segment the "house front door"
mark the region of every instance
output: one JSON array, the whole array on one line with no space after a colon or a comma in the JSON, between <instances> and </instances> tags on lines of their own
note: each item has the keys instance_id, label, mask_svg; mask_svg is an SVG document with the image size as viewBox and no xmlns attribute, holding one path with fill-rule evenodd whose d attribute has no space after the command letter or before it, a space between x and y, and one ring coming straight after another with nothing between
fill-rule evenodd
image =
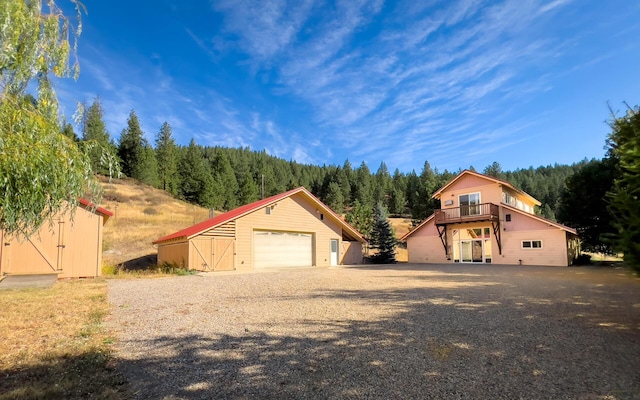
<instances>
[{"instance_id":1,"label":"house front door","mask_svg":"<svg viewBox=\"0 0 640 400\"><path fill-rule=\"evenodd\" d=\"M491 227L473 227L475 228L454 229L452 232L453 262L472 263L492 263L492 258Z\"/></svg>"},{"instance_id":2,"label":"house front door","mask_svg":"<svg viewBox=\"0 0 640 400\"><path fill-rule=\"evenodd\" d=\"M466 263L480 263L484 262L483 258L484 250L484 244L483 240L463 240L460 242L461 250L460 248L461 256L461 262Z\"/></svg>"},{"instance_id":3,"label":"house front door","mask_svg":"<svg viewBox=\"0 0 640 400\"><path fill-rule=\"evenodd\" d=\"M337 266L338 264L338 240L332 239L331 242L331 252L330 265L333 266Z\"/></svg>"}]
</instances>

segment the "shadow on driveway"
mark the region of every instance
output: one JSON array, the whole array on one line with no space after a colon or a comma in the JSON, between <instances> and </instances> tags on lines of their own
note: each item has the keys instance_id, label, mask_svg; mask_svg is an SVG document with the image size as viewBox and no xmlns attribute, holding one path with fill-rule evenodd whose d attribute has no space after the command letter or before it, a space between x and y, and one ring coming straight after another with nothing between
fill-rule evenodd
<instances>
[{"instance_id":1,"label":"shadow on driveway","mask_svg":"<svg viewBox=\"0 0 640 400\"><path fill-rule=\"evenodd\" d=\"M193 399L210 398L416 398L427 398L640 399L640 287L636 280L616 276L617 271L604 272L605 283L599 283L599 271L516 267L448 267L399 265L399 270L392 266L278 272L273 274L173 278L162 281L114 282L119 297L128 292L130 296L115 300L114 313L135 313L122 328L118 365L139 398ZM158 296L153 302L141 304L143 296ZM179 296L173 297L177 287L182 289Z\"/></svg>"}]
</instances>

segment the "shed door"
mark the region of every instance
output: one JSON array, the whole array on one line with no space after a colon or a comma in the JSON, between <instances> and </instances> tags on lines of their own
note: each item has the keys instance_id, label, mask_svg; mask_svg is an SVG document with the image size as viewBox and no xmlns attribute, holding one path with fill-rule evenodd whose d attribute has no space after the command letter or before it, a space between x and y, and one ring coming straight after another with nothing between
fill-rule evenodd
<instances>
[{"instance_id":1,"label":"shed door","mask_svg":"<svg viewBox=\"0 0 640 400\"><path fill-rule=\"evenodd\" d=\"M216 237L213 241L213 267L214 271L221 271L234 270L235 268L234 262L235 258L235 239L231 238L220 238Z\"/></svg>"},{"instance_id":2,"label":"shed door","mask_svg":"<svg viewBox=\"0 0 640 400\"><path fill-rule=\"evenodd\" d=\"M305 233L289 232L254 231L254 268L287 267L305 267L312 266L312 234Z\"/></svg>"}]
</instances>

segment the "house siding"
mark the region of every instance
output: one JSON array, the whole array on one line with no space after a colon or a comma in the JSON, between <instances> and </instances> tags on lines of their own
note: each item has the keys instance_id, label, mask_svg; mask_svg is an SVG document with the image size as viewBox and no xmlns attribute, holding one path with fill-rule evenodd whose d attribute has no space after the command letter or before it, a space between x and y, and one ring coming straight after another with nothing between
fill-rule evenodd
<instances>
[{"instance_id":1,"label":"house siding","mask_svg":"<svg viewBox=\"0 0 640 400\"><path fill-rule=\"evenodd\" d=\"M58 278L96 277L101 275L102 263L102 238L104 219L102 215L96 214L79 206L71 219L71 215L62 215L55 219L53 225L45 223L40 230L28 239L2 234L3 249L0 259L0 274L58 274Z\"/></svg>"},{"instance_id":2,"label":"house siding","mask_svg":"<svg viewBox=\"0 0 640 400\"><path fill-rule=\"evenodd\" d=\"M472 193L480 193L480 203L488 203L501 204L501 194L500 185L496 183L491 183L483 179L475 177L469 177L468 181L465 179L455 183L441 194L441 208L452 208L459 207L459 196L462 195ZM453 204L445 206L446 200L453 200Z\"/></svg>"},{"instance_id":3,"label":"house siding","mask_svg":"<svg viewBox=\"0 0 640 400\"><path fill-rule=\"evenodd\" d=\"M330 266L330 239L339 240L339 248L342 248L342 228L327 215L324 215L324 220L320 220L320 215L324 212L316 213L316 207L305 200L303 196L298 193L277 202L276 206L267 214L265 208L259 209L236 220L236 244L237 248L236 269L241 270L253 268L253 233L255 229L265 230L313 233L312 243L313 247L312 261L314 266L325 267Z\"/></svg>"},{"instance_id":4,"label":"house siding","mask_svg":"<svg viewBox=\"0 0 640 400\"><path fill-rule=\"evenodd\" d=\"M501 181L469 171L464 171L437 193L434 198L440 198L442 209L460 207L459 196L465 194L480 193L480 202L499 205L499 222L490 220L467 223L446 224L448 249L446 253L439 236L435 220L431 220L406 235L409 262L422 263L454 263L456 256L453 231L459 230L460 242L475 237L476 233L464 231L468 229L490 227L491 251L487 251L487 241L483 242L483 260L487 261L490 256L493 264L509 264L567 266L571 264L579 252L579 240L571 229L502 203L502 193L506 192L512 197L533 208L538 202L527 194L515 190L506 182ZM522 248L523 240L542 240L542 248ZM495 229L499 229L500 247ZM506 215L510 215L510 221L506 221ZM467 259L472 259L467 252ZM451 204L445 204L452 199Z\"/></svg>"},{"instance_id":5,"label":"house siding","mask_svg":"<svg viewBox=\"0 0 640 400\"><path fill-rule=\"evenodd\" d=\"M407 240L408 263L449 263L445 251L433 219L424 225L411 236Z\"/></svg>"},{"instance_id":6,"label":"house siding","mask_svg":"<svg viewBox=\"0 0 640 400\"><path fill-rule=\"evenodd\" d=\"M503 236L502 245L502 255L500 258L500 264L509 264L563 266L568 266L567 255L566 233L558 228L553 230L546 230L516 231ZM538 240L542 241L542 248L536 248L522 249L522 240Z\"/></svg>"},{"instance_id":7,"label":"house siding","mask_svg":"<svg viewBox=\"0 0 640 400\"><path fill-rule=\"evenodd\" d=\"M342 241L341 252L339 256L340 259L339 263L343 265L348 265L361 264L363 260L362 246L360 242Z\"/></svg>"},{"instance_id":8,"label":"house siding","mask_svg":"<svg viewBox=\"0 0 640 400\"><path fill-rule=\"evenodd\" d=\"M194 269L196 265L191 265L189 257L189 241L181 241L183 242L167 243L158 246L158 265L161 265L166 262L169 263L175 263L179 266L184 268L185 267L189 269Z\"/></svg>"}]
</instances>

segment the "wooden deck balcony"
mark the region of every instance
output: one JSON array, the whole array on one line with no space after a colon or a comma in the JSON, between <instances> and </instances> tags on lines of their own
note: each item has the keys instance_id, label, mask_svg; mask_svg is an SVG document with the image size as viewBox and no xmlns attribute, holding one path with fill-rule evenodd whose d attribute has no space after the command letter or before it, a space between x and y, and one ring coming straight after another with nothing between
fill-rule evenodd
<instances>
[{"instance_id":1,"label":"wooden deck balcony","mask_svg":"<svg viewBox=\"0 0 640 400\"><path fill-rule=\"evenodd\" d=\"M445 225L455 223L471 222L490 221L499 221L499 206L492 203L485 203L481 204L464 206L453 208L440 209L435 211L435 225Z\"/></svg>"}]
</instances>

